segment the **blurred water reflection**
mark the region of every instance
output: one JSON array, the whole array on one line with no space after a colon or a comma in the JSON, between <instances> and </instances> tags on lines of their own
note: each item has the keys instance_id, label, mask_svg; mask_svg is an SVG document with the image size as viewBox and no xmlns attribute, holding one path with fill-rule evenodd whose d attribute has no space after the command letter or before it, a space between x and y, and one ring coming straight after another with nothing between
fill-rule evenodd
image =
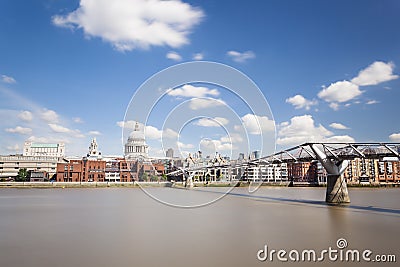
<instances>
[{"instance_id":1,"label":"blurred water reflection","mask_svg":"<svg viewBox=\"0 0 400 267\"><path fill-rule=\"evenodd\" d=\"M229 194L217 202L201 208L183 209L170 207L153 200L138 188L70 189L0 189L0 266L249 266L284 265L309 266L310 263L261 262L257 260L256 252L266 244L277 249L322 249L335 245L338 238L345 238L351 248L370 249L377 253L392 253L400 257L400 228L400 191L396 189L350 189L351 204L340 206L327 205L323 201L325 194L324 188L263 188L250 195L246 188L236 188ZM199 202L203 198L210 198L210 194L221 194L227 190L219 188L205 188L190 190L167 188L150 188L154 193L172 200L176 198ZM334 263L322 262L328 266Z\"/></svg>"}]
</instances>

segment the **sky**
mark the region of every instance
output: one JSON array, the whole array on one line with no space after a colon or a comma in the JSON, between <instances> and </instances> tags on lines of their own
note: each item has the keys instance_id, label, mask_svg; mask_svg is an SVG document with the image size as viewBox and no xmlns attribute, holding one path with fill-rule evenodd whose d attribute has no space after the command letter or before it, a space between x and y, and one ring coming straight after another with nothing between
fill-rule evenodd
<instances>
[{"instance_id":1,"label":"sky","mask_svg":"<svg viewBox=\"0 0 400 267\"><path fill-rule=\"evenodd\" d=\"M400 2L396 0L302 0L229 1L91 0L72 1L68 0L2 0L0 6L0 155L22 153L24 141L43 142L65 142L67 156L81 156L87 153L90 140L95 136L103 155L123 155L123 144L134 127L134 121L139 120L152 156L162 156L167 147L173 147L177 156L202 150L207 154L219 153L235 158L239 152L249 153L254 150L261 150L264 155L307 142L400 142L400 128L398 116L400 93L400 30ZM201 62L210 63L210 80L202 80L191 73L186 78L184 69ZM252 81L236 84L231 81L241 77Z\"/></svg>"}]
</instances>

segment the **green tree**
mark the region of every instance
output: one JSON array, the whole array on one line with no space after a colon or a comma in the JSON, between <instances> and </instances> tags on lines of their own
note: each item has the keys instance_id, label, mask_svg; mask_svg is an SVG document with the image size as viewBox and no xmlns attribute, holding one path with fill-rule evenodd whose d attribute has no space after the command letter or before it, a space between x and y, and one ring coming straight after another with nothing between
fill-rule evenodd
<instances>
[{"instance_id":1,"label":"green tree","mask_svg":"<svg viewBox=\"0 0 400 267\"><path fill-rule=\"evenodd\" d=\"M16 181L19 182L23 182L27 181L28 173L27 169L26 168L22 168L21 170L20 168L16 177Z\"/></svg>"},{"instance_id":2,"label":"green tree","mask_svg":"<svg viewBox=\"0 0 400 267\"><path fill-rule=\"evenodd\" d=\"M152 181L158 181L159 180L158 177L159 176L153 175L150 177L151 182Z\"/></svg>"},{"instance_id":3,"label":"green tree","mask_svg":"<svg viewBox=\"0 0 400 267\"><path fill-rule=\"evenodd\" d=\"M144 181L148 181L148 177L147 173L144 172L141 176L141 180Z\"/></svg>"}]
</instances>

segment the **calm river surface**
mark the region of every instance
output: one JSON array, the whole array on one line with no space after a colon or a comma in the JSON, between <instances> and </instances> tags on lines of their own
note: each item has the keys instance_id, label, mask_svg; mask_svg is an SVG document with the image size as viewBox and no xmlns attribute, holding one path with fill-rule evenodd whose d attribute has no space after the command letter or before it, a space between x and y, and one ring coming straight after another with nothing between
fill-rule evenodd
<instances>
[{"instance_id":1,"label":"calm river surface","mask_svg":"<svg viewBox=\"0 0 400 267\"><path fill-rule=\"evenodd\" d=\"M341 237L347 241L347 249L369 250L373 252L371 258L378 254L396 254L397 263L381 263L381 266L396 266L400 260L400 189L350 189L351 204L342 206L329 206L324 203L325 188L300 188L264 187L250 195L247 188L236 188L228 195L212 204L197 208L178 208L165 205L151 198L139 188L68 189L0 189L0 267L45 266L183 266L278 266L282 265L301 266L337 265L326 256L322 262L283 262L276 259L263 261L257 260L257 253L267 245L269 249L283 249L287 251L311 249L318 251L329 248L338 249L336 242ZM190 190L167 188L151 188L145 190L163 200L184 205L194 205L223 196L224 188L205 188ZM378 266L376 262L345 263L341 261L339 265Z\"/></svg>"}]
</instances>

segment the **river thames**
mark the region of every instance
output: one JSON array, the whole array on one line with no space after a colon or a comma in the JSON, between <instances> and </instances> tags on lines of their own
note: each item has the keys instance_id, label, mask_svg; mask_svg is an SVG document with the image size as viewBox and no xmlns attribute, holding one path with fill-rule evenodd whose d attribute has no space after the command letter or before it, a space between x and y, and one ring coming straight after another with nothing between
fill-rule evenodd
<instances>
[{"instance_id":1,"label":"river thames","mask_svg":"<svg viewBox=\"0 0 400 267\"><path fill-rule=\"evenodd\" d=\"M99 188L95 189L81 188L53 189L0 189L0 266L14 267L31 266L216 266L315 266L339 264L344 265L397 266L395 262L376 263L376 255L389 259L388 255L394 255L398 263L400 255L400 189L350 188L351 204L338 206L324 204L325 188L262 187L250 195L247 188L236 188L224 197L210 204L196 208L177 208L160 203L138 188ZM225 188L197 188L191 191L173 188L146 188L147 192L163 201L189 206L203 203L224 196ZM318 262L303 262L294 251L314 250L319 259L321 251L331 248L338 251L336 260L330 259L327 254ZM368 264L361 258L359 262L340 260L340 248L345 255L346 250L371 251ZM286 254L265 259L265 247L270 250L284 250ZM345 242L345 246L338 247L338 240Z\"/></svg>"}]
</instances>

